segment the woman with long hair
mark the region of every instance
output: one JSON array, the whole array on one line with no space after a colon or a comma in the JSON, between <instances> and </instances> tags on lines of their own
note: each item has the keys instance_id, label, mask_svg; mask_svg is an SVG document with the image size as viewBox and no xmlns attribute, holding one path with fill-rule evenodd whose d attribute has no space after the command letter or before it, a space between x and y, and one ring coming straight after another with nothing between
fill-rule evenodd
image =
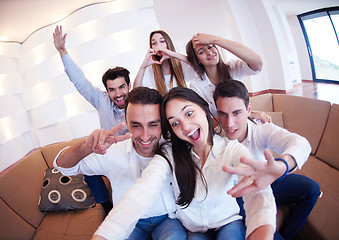
<instances>
[{"instance_id":1,"label":"woman with long hair","mask_svg":"<svg viewBox=\"0 0 339 240\"><path fill-rule=\"evenodd\" d=\"M208 102L211 112L217 117L217 113L213 98L213 94L216 86L219 82L232 79L241 81L244 77L257 74L261 71L263 64L262 58L252 50L246 46L237 42L217 36L202 33L198 33L187 43L186 48L187 59L199 76L200 80L191 82L190 87ZM224 62L218 49L217 46L231 53L237 57L237 59L233 59L227 62ZM264 122L271 120L270 116L261 112L253 112L250 118L257 118Z\"/></svg>"},{"instance_id":2,"label":"woman with long hair","mask_svg":"<svg viewBox=\"0 0 339 240\"><path fill-rule=\"evenodd\" d=\"M177 86L185 87L189 87L189 81L197 78L196 74L190 65L188 64L187 57L181 54L176 52L173 42L167 33L161 30L150 32L149 43L149 48L136 76L133 87L143 86L157 89L161 95L165 95L168 91L170 89Z\"/></svg>"},{"instance_id":3,"label":"woman with long hair","mask_svg":"<svg viewBox=\"0 0 339 240\"><path fill-rule=\"evenodd\" d=\"M162 154L156 155L143 172L140 180L131 187L110 213L95 235L99 235L102 228L109 231L116 236L123 238L128 236L128 231L139 216L149 208L159 197L163 184L171 178L174 194L177 201L177 209L176 216L182 223L188 231L188 239L246 239L273 239L276 217L276 207L272 191L269 186L258 191L247 194L243 196L246 215L246 229L239 213L239 207L235 199L226 192L234 186L233 175L222 171L225 166L245 167L239 160L243 157L252 158L248 149L238 142L223 138L214 133L211 114L207 103L196 93L192 89L177 87L172 89L165 95L161 109L162 133L165 139L171 140L169 144L163 145Z\"/></svg>"}]
</instances>

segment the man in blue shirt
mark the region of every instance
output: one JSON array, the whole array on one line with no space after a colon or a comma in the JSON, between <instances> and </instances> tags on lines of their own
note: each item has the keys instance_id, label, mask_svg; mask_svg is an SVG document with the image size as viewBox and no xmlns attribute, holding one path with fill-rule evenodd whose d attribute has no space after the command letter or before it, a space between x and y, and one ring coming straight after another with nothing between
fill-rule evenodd
<instances>
[{"instance_id":1,"label":"man in blue shirt","mask_svg":"<svg viewBox=\"0 0 339 240\"><path fill-rule=\"evenodd\" d=\"M91 82L87 79L82 71L72 60L67 51L65 46L67 34L63 34L62 27L57 26L53 35L55 48L57 49L61 57L66 73L78 91L98 112L101 128L108 130L124 121L125 114L124 109L125 100L131 87L129 75L129 71L122 67L116 67L112 69L109 69L103 74L102 81L107 91L102 91L98 88L94 87ZM97 203L101 203L107 215L113 206L112 204L105 184L101 176L85 176L85 179L93 194ZM128 132L127 128L125 127L117 134L122 135Z\"/></svg>"}]
</instances>

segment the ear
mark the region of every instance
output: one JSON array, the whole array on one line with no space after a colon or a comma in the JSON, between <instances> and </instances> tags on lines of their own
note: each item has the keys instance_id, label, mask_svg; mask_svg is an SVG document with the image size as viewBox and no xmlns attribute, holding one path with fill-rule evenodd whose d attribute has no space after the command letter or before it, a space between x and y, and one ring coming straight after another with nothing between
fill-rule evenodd
<instances>
[{"instance_id":1,"label":"ear","mask_svg":"<svg viewBox=\"0 0 339 240\"><path fill-rule=\"evenodd\" d=\"M126 126L129 131L128 127L126 115L126 111L125 113L124 120L125 120Z\"/></svg>"},{"instance_id":2,"label":"ear","mask_svg":"<svg viewBox=\"0 0 339 240\"><path fill-rule=\"evenodd\" d=\"M247 111L249 117L250 115L252 110L251 107L251 103L249 103L248 106Z\"/></svg>"}]
</instances>

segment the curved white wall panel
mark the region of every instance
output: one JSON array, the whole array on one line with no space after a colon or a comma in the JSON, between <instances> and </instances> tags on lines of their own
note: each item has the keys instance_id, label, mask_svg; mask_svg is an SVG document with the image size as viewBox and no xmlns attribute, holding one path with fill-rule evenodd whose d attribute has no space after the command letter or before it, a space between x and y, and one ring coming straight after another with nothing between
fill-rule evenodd
<instances>
[{"instance_id":1,"label":"curved white wall panel","mask_svg":"<svg viewBox=\"0 0 339 240\"><path fill-rule=\"evenodd\" d=\"M1 158L0 171L19 159L33 148L61 141L82 137L87 135L100 126L97 112L77 91L65 73L59 54L53 44L53 34L56 24L41 29L31 35L22 45L6 44L0 43L0 128ZM58 23L63 26L63 32L67 33L66 46L71 57L95 87L105 90L101 80L102 76L107 69L117 66L126 67L130 72L131 82L135 76L148 48L148 37L151 30L160 29L155 15L152 0L117 0L117 1L93 5L79 10Z\"/></svg>"}]
</instances>

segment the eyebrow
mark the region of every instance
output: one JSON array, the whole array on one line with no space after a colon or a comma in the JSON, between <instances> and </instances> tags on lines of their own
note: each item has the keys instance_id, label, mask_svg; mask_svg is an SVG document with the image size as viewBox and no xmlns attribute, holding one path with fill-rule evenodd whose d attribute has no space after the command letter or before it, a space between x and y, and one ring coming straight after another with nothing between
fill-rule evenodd
<instances>
[{"instance_id":1,"label":"eyebrow","mask_svg":"<svg viewBox=\"0 0 339 240\"><path fill-rule=\"evenodd\" d=\"M146 123L149 124L160 123L160 119L158 120L156 120L148 122ZM134 121L129 122L132 124L135 124L142 125L140 122Z\"/></svg>"},{"instance_id":2,"label":"eyebrow","mask_svg":"<svg viewBox=\"0 0 339 240\"><path fill-rule=\"evenodd\" d=\"M181 109L180 113L181 113L188 107L193 105L186 105ZM169 120L175 117L171 116L166 119Z\"/></svg>"},{"instance_id":3,"label":"eyebrow","mask_svg":"<svg viewBox=\"0 0 339 240\"><path fill-rule=\"evenodd\" d=\"M159 40L166 40L164 39L166 38L163 37L159 38ZM152 37L151 42L158 40L153 38Z\"/></svg>"}]
</instances>

